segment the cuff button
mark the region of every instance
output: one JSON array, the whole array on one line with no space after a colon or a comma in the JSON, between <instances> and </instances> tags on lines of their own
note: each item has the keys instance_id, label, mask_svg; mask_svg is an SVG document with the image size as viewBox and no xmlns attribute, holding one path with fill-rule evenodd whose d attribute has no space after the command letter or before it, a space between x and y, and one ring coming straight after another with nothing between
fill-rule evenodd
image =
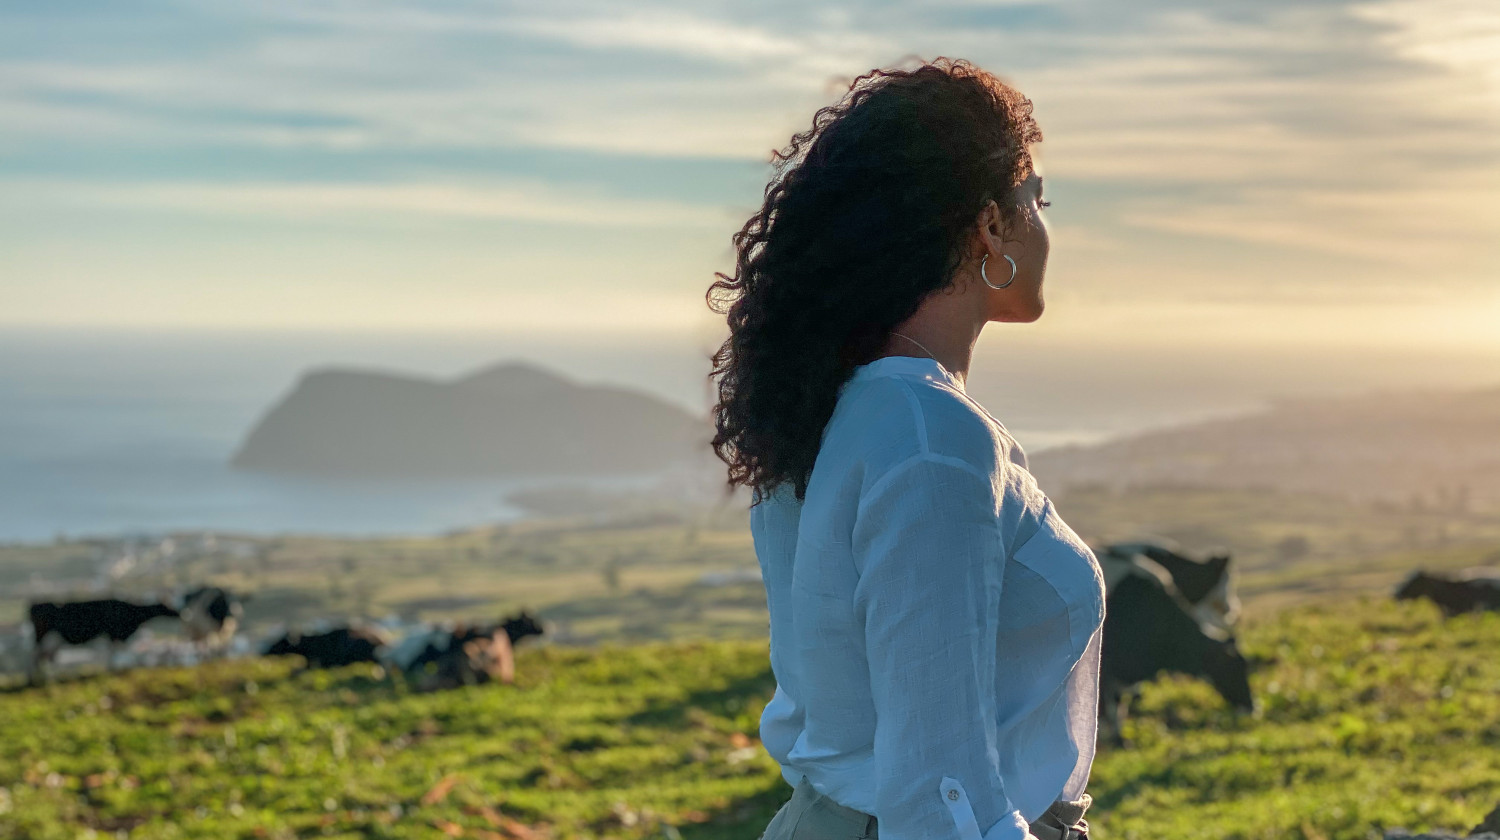
<instances>
[{"instance_id":1,"label":"cuff button","mask_svg":"<svg viewBox=\"0 0 1500 840\"><path fill-rule=\"evenodd\" d=\"M951 801L958 801L960 795L958 791L953 789L947 790L947 798Z\"/></svg>"}]
</instances>

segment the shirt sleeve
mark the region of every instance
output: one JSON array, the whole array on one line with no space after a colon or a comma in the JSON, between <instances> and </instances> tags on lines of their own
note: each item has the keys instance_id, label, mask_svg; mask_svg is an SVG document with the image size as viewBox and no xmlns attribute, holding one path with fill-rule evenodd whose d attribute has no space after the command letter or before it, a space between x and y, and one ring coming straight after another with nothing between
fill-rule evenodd
<instances>
[{"instance_id":1,"label":"shirt sleeve","mask_svg":"<svg viewBox=\"0 0 1500 840\"><path fill-rule=\"evenodd\" d=\"M876 813L882 840L1021 840L1032 837L1027 823L1008 798L999 771L997 739L996 653L999 601L1004 560L995 490L989 478L970 464L934 455L921 455L906 462L878 480L861 502L853 532L853 553L859 577L855 592L855 612L863 621L875 715Z\"/></svg>"}]
</instances>

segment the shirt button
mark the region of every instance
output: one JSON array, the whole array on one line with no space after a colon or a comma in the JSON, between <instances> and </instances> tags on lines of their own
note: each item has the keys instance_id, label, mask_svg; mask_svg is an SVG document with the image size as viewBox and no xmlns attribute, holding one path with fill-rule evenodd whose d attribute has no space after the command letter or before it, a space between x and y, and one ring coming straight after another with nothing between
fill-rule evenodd
<instances>
[{"instance_id":1,"label":"shirt button","mask_svg":"<svg viewBox=\"0 0 1500 840\"><path fill-rule=\"evenodd\" d=\"M947 793L947 798L951 801L957 801L960 797L959 792L956 790L950 789Z\"/></svg>"}]
</instances>

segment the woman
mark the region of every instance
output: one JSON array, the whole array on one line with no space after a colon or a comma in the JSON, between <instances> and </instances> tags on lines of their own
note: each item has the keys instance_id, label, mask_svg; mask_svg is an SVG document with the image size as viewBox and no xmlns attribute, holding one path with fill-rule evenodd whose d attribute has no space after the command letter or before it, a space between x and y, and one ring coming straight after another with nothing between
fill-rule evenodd
<instances>
[{"instance_id":1,"label":"woman","mask_svg":"<svg viewBox=\"0 0 1500 840\"><path fill-rule=\"evenodd\" d=\"M718 387L714 449L729 466L730 484L752 488L751 524L769 602L771 663L779 687L761 717L762 740L796 790L765 831L766 840L873 837L980 839L1086 837L1087 782L1096 732L1099 631L1103 618L1103 582L1095 557L1063 522L1027 471L1024 453L1002 425L964 393L973 347L987 322L1033 322L1043 313L1042 283L1048 251L1041 177L1031 152L1041 137L1027 99L988 73L962 61L941 59L910 70L871 71L776 156L777 174L758 213L736 235L736 277L720 275L709 291L710 305L727 314L731 335L713 358Z\"/></svg>"}]
</instances>

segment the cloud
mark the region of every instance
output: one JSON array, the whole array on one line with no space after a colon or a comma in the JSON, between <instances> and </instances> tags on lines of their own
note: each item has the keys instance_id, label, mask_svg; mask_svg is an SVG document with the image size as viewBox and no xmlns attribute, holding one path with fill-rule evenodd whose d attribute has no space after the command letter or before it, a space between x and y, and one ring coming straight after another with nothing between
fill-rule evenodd
<instances>
[{"instance_id":1,"label":"cloud","mask_svg":"<svg viewBox=\"0 0 1500 840\"><path fill-rule=\"evenodd\" d=\"M1278 190L1244 190L1234 203L1163 207L1124 218L1127 225L1200 237L1230 240L1291 251L1314 251L1355 261L1350 265L1368 278L1372 265L1380 272L1407 276L1414 271L1460 274L1473 270L1477 275L1481 260L1491 269L1500 264L1500 247L1492 233L1500 230L1500 205L1493 200L1500 183L1500 176L1487 183L1433 185L1426 188L1306 191L1290 195Z\"/></svg>"},{"instance_id":2,"label":"cloud","mask_svg":"<svg viewBox=\"0 0 1500 840\"><path fill-rule=\"evenodd\" d=\"M169 9L84 16L60 6L0 14L0 146L15 160L47 160L45 172L0 162L5 203L50 202L121 214L148 207L186 215L349 220L419 218L681 230L717 247L760 199L756 177L715 177L689 188L699 167L750 172L842 90L837 81L911 54L965 56L1010 78L1035 101L1047 139L1042 148L1062 251L1076 246L1078 268L1140 273L1117 294L1158 298L1165 289L1200 300L1260 294L1236 258L1274 254L1278 278L1308 290L1400 281L1416 265L1450 280L1496 272L1500 110L1500 15L1489 0L1404 0L1191 4L1177 0L1046 2L863 3L838 10L801 3L752 4L567 0L551 5L462 0L435 5L406 0L279 0L240 6L180 0ZM109 169L131 149L163 151L149 167ZM526 169L526 154L539 149L553 157L546 167ZM318 168L335 159L372 162L325 173ZM571 155L586 176L555 163Z\"/></svg>"},{"instance_id":3,"label":"cloud","mask_svg":"<svg viewBox=\"0 0 1500 840\"><path fill-rule=\"evenodd\" d=\"M356 218L385 215L496 220L619 228L673 227L721 231L736 218L725 207L571 193L540 183L502 183L480 184L426 183L351 184L343 183L182 183L178 182L114 183L35 181L12 181L4 185L9 200L19 206L54 204L136 210L172 210L204 215L252 215L291 218Z\"/></svg>"},{"instance_id":4,"label":"cloud","mask_svg":"<svg viewBox=\"0 0 1500 840\"><path fill-rule=\"evenodd\" d=\"M1487 94L1491 108L1500 103L1500 8L1488 0L1389 0L1380 3L1358 4L1350 9L1357 17L1387 25L1390 29L1381 39L1383 44L1394 53L1410 60L1425 62L1448 70L1457 76L1473 80L1475 88Z\"/></svg>"},{"instance_id":5,"label":"cloud","mask_svg":"<svg viewBox=\"0 0 1500 840\"><path fill-rule=\"evenodd\" d=\"M808 50L797 40L753 27L740 26L664 10L648 10L583 20L532 18L507 22L503 30L522 35L549 39L587 49L637 49L735 64L772 60L805 58Z\"/></svg>"}]
</instances>

